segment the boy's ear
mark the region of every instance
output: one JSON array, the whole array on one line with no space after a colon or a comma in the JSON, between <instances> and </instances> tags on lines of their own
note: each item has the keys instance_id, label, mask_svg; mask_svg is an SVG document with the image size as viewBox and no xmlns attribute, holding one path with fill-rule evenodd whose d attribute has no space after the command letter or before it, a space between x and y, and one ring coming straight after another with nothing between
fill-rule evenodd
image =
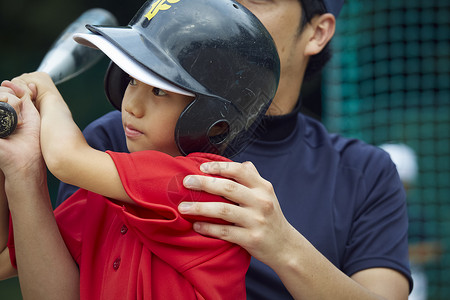
<instances>
[{"instance_id":1,"label":"boy's ear","mask_svg":"<svg viewBox=\"0 0 450 300\"><path fill-rule=\"evenodd\" d=\"M309 38L304 52L305 56L311 56L317 54L322 51L322 50L332 38L335 32L335 28L336 22L335 18L331 13L327 13L319 16L314 17L309 24L308 33L309 31Z\"/></svg>"}]
</instances>

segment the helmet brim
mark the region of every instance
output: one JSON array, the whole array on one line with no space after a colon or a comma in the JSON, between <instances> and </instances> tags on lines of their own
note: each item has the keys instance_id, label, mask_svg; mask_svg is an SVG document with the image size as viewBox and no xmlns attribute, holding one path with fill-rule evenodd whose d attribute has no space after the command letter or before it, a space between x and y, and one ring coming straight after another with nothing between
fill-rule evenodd
<instances>
[{"instance_id":1,"label":"helmet brim","mask_svg":"<svg viewBox=\"0 0 450 300\"><path fill-rule=\"evenodd\" d=\"M102 36L94 33L78 33L73 35L73 39L78 43L88 47L100 50L106 55L120 68L125 72L134 78L148 85L159 88L166 91L192 97L196 97L194 94L170 83L140 64L118 48L112 43Z\"/></svg>"}]
</instances>

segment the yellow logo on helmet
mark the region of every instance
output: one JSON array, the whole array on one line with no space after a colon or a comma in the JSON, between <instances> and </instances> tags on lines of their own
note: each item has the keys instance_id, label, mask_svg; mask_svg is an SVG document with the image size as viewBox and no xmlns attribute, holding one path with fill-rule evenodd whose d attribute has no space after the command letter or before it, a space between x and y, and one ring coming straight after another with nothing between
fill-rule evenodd
<instances>
[{"instance_id":1,"label":"yellow logo on helmet","mask_svg":"<svg viewBox=\"0 0 450 300\"><path fill-rule=\"evenodd\" d=\"M149 21L154 17L155 17L157 13L161 10L167 10L171 8L171 5L168 4L173 4L178 2L181 0L158 0L151 6L150 10L145 16Z\"/></svg>"}]
</instances>

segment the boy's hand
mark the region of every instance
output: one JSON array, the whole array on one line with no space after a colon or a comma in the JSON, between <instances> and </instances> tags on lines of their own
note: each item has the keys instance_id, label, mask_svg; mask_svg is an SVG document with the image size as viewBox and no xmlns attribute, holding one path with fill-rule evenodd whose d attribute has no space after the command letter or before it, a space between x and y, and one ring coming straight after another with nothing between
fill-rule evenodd
<instances>
[{"instance_id":1,"label":"boy's hand","mask_svg":"<svg viewBox=\"0 0 450 300\"><path fill-rule=\"evenodd\" d=\"M34 95L30 98L35 102L36 107L40 112L43 101L49 101L57 99L59 101L64 101L62 97L54 83L51 78L47 73L41 72L33 72L35 73L24 74L15 79L11 82L21 85L22 88L28 89Z\"/></svg>"},{"instance_id":2,"label":"boy's hand","mask_svg":"<svg viewBox=\"0 0 450 300\"><path fill-rule=\"evenodd\" d=\"M48 98L52 95L57 97L61 97L57 89L49 75L45 73L41 72L36 72L32 73L24 74L16 78L11 81L3 81L2 86L10 89L14 92L17 97L22 98L26 95L28 95L35 105L38 110L40 109L41 101Z\"/></svg>"},{"instance_id":3,"label":"boy's hand","mask_svg":"<svg viewBox=\"0 0 450 300\"><path fill-rule=\"evenodd\" d=\"M23 82L18 82L14 80L12 82L8 81L4 81L0 87L0 101L7 102L16 110L19 121L19 125L16 131L6 139L0 139L0 169L4 172L5 176L11 178L16 176L20 176L21 172L25 171L31 174L36 171L32 166L42 167L42 158L39 141L40 131L40 118L39 114L31 100L31 96L34 95L33 86L29 87ZM37 160L39 164L34 164Z\"/></svg>"},{"instance_id":4,"label":"boy's hand","mask_svg":"<svg viewBox=\"0 0 450 300\"><path fill-rule=\"evenodd\" d=\"M23 124L23 118L21 113L22 107L22 98L26 97L33 98L36 93L36 88L34 84L25 85L24 81L19 84L15 84L10 81L4 80L0 87L0 102L3 102L1 107L2 111L2 115L0 127L2 132L0 132L1 138L5 138L14 132L15 129Z\"/></svg>"},{"instance_id":5,"label":"boy's hand","mask_svg":"<svg viewBox=\"0 0 450 300\"><path fill-rule=\"evenodd\" d=\"M13 87L12 87L8 84L11 82L4 81L0 87L0 102L8 103L15 111L17 115L18 119L17 125L19 126L23 123L23 119L21 113L22 106L22 102L20 98L17 94Z\"/></svg>"}]
</instances>

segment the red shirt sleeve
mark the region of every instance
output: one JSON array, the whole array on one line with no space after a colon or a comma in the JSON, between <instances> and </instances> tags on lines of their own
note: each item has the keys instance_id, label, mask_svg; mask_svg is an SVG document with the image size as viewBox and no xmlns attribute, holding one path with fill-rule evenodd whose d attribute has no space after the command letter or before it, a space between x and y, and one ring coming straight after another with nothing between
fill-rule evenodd
<instances>
[{"instance_id":1,"label":"red shirt sleeve","mask_svg":"<svg viewBox=\"0 0 450 300\"><path fill-rule=\"evenodd\" d=\"M113 159L126 192L137 205L133 207L127 206L124 210L124 221L140 238L143 244L155 254L185 276L196 288L209 289L217 288L223 277L236 283L237 290L245 290L243 279L249 265L250 257L248 253L237 245L218 239L203 236L195 232L192 228L192 222L203 218L194 217L187 219L178 213L177 207L181 201L220 202L229 202L222 197L202 192L188 190L182 185L182 181L186 175L198 174L205 175L199 168L202 163L213 160L229 161L222 157L209 154L192 154L186 157L172 157L164 153L152 151L141 151L130 154L107 152ZM205 219L210 222L224 222L214 219ZM211 295L211 290L203 294ZM229 284L222 285L229 288Z\"/></svg>"},{"instance_id":2,"label":"red shirt sleeve","mask_svg":"<svg viewBox=\"0 0 450 300\"><path fill-rule=\"evenodd\" d=\"M185 157L183 156L173 157L164 153L156 151L142 151L131 153L121 153L106 151L112 158L115 164L125 190L132 200L140 207L147 208L155 213L159 213L161 218L172 218L177 214L177 207L180 202L185 201L196 201L204 202L211 201L232 203L221 197L201 192L185 189L182 183L185 176L190 175L207 175L200 171L200 165L205 162L213 161L230 161L223 157L211 154L199 153L191 154Z\"/></svg>"}]
</instances>

